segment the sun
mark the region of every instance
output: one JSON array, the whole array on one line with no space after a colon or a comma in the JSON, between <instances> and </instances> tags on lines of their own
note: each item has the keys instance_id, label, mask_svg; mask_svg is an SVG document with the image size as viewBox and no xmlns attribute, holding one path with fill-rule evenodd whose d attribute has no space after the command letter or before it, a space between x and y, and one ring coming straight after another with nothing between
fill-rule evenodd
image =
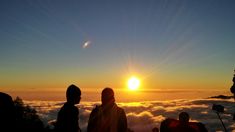
<instances>
[{"instance_id":1,"label":"sun","mask_svg":"<svg viewBox=\"0 0 235 132\"><path fill-rule=\"evenodd\" d=\"M140 84L140 80L136 77L132 76L134 77L131 77L128 81L128 87L130 90L134 90L133 91L138 89Z\"/></svg>"}]
</instances>

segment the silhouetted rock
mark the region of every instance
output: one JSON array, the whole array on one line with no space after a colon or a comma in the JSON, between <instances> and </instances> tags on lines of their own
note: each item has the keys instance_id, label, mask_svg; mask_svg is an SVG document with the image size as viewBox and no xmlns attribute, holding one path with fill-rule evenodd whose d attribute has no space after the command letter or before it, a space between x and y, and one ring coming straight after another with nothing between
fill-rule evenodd
<instances>
[{"instance_id":1,"label":"silhouetted rock","mask_svg":"<svg viewBox=\"0 0 235 132\"><path fill-rule=\"evenodd\" d=\"M223 99L232 99L234 97L232 96L227 96L223 95L220 95L216 96L212 96L208 98L210 98Z\"/></svg>"},{"instance_id":2,"label":"silhouetted rock","mask_svg":"<svg viewBox=\"0 0 235 132\"><path fill-rule=\"evenodd\" d=\"M0 132L5 131L14 131L16 121L15 114L15 109L13 101L11 96L5 93L1 92L0 93Z\"/></svg>"}]
</instances>

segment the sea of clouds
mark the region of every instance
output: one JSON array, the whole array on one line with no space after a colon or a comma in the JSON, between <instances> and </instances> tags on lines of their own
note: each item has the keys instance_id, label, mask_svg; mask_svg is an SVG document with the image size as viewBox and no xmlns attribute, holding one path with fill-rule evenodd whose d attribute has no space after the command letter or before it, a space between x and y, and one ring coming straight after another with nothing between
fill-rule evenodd
<instances>
[{"instance_id":1,"label":"sea of clouds","mask_svg":"<svg viewBox=\"0 0 235 132\"><path fill-rule=\"evenodd\" d=\"M136 132L151 132L152 128L157 127L159 128L161 121L167 118L173 118L177 119L180 112L184 111L189 113L191 117L191 121L196 122L200 122L204 123L207 129L212 132L218 131L222 131L224 130L221 123L216 114L212 109L212 104L219 104L225 106L225 112L220 114L223 121L228 131L235 131L235 121L233 121L233 114L235 111L235 104L233 99L199 99L195 100L181 100L159 101L147 101L143 102L121 103L117 104L125 110L128 122L128 127ZM65 102L57 101L23 101L28 105L32 106L37 110L40 117L46 125L51 122L55 121L59 110ZM99 102L82 102L78 107L80 112L79 119L81 130L86 131L87 124L89 116L91 111L95 106L95 105L99 105Z\"/></svg>"}]
</instances>

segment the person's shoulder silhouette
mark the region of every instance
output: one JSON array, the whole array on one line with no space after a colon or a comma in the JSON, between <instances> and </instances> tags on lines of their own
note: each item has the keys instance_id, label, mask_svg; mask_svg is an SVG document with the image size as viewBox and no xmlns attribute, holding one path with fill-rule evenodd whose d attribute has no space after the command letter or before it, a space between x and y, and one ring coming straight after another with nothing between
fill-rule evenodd
<instances>
[{"instance_id":1,"label":"person's shoulder silhouette","mask_svg":"<svg viewBox=\"0 0 235 132\"><path fill-rule=\"evenodd\" d=\"M15 119L16 113L14 103L11 96L5 93L1 92L0 93L0 131L7 131L5 130L9 131L13 131L14 127L15 129L16 117Z\"/></svg>"},{"instance_id":2,"label":"person's shoulder silhouette","mask_svg":"<svg viewBox=\"0 0 235 132\"><path fill-rule=\"evenodd\" d=\"M78 122L79 118L79 111L77 107L73 105L78 104L79 104L81 97L81 91L78 87L74 85L70 85L67 89L66 94L67 102L63 105L58 114L57 119L55 126L55 131L58 132L79 132L80 130Z\"/></svg>"}]
</instances>

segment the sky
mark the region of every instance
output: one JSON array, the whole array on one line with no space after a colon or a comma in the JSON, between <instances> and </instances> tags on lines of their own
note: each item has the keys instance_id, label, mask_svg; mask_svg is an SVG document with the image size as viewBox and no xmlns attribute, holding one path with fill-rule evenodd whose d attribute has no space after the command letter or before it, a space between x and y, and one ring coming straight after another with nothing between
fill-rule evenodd
<instances>
[{"instance_id":1,"label":"sky","mask_svg":"<svg viewBox=\"0 0 235 132\"><path fill-rule=\"evenodd\" d=\"M220 0L117 0L101 0L97 1L93 0L71 0L67 1L57 0L1 0L0 6L0 91L56 91L63 90L72 83L77 85L83 90L103 88L107 86L117 89L121 89L125 88L127 79L132 76L137 76L141 81L141 89L186 89L195 90L199 89L210 90L223 90L228 91L232 84L233 71L235 67L235 36L235 1L231 0L224 1Z\"/></svg>"}]
</instances>

